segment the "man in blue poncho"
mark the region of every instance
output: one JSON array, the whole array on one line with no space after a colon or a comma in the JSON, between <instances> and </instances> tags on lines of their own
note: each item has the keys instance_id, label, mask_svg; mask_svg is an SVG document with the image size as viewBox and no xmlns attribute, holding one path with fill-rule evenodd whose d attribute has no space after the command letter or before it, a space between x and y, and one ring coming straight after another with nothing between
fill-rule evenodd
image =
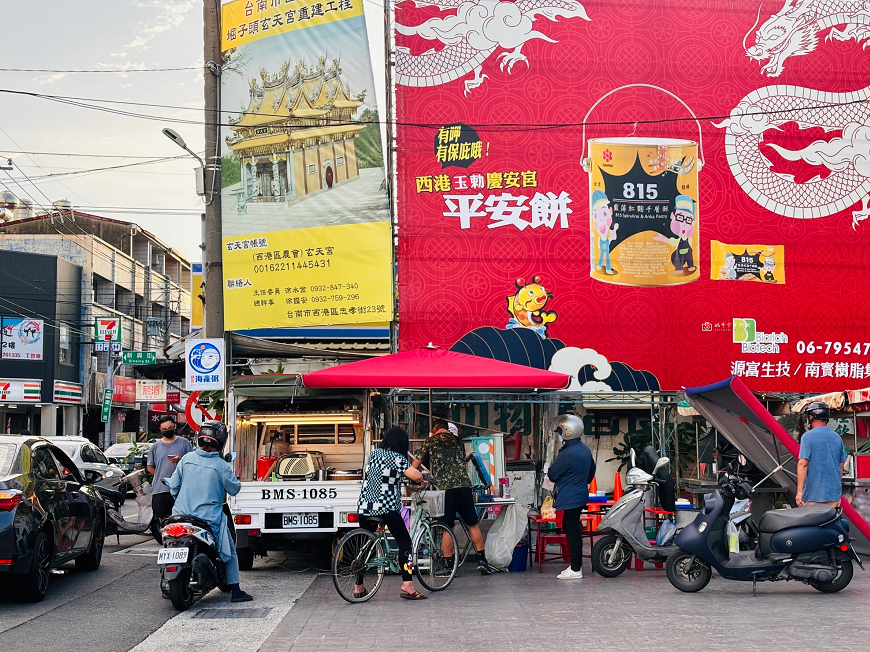
<instances>
[{"instance_id":1,"label":"man in blue poncho","mask_svg":"<svg viewBox=\"0 0 870 652\"><path fill-rule=\"evenodd\" d=\"M227 440L227 431L224 425L216 421L205 421L196 437L199 448L183 456L170 480L170 491L175 500L172 514L188 514L204 520L210 524L217 541L217 549L225 565L226 582L232 592L232 602L244 602L254 599L239 588L239 566L235 546L231 538L223 508L225 493L234 496L240 491L241 484L221 454Z\"/></svg>"}]
</instances>

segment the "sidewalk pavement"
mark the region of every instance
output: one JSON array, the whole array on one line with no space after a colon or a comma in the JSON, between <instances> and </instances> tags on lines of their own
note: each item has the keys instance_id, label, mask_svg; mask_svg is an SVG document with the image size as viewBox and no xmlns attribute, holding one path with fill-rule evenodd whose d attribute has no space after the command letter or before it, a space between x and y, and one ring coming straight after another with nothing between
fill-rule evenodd
<instances>
[{"instance_id":1,"label":"sidewalk pavement","mask_svg":"<svg viewBox=\"0 0 870 652\"><path fill-rule=\"evenodd\" d=\"M641 649L647 652L686 650L741 652L865 650L870 624L864 616L870 606L870 575L856 567L852 584L839 594L825 595L804 584L793 582L758 583L758 597L753 598L751 583L727 581L715 576L707 588L697 594L684 594L671 587L663 570L627 571L616 579L603 579L592 572L588 560L584 560L585 579L572 581L556 580L563 563L548 564L541 575L533 568L524 573L505 573L482 578L468 563L448 589L417 603L399 599L399 577L388 576L377 595L367 603L352 605L339 598L328 575L319 575L261 647L261 652L315 652L381 650L402 650L450 652L499 650L513 652L590 650L596 652Z\"/></svg>"}]
</instances>

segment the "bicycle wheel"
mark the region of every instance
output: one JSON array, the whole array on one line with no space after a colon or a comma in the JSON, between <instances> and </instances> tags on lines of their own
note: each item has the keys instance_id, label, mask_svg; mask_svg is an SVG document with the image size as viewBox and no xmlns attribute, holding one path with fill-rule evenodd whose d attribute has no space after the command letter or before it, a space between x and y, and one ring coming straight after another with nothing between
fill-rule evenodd
<instances>
[{"instance_id":1,"label":"bicycle wheel","mask_svg":"<svg viewBox=\"0 0 870 652\"><path fill-rule=\"evenodd\" d=\"M385 553L382 540L364 528L350 531L339 542L332 559L332 577L335 588L341 597L348 602L355 603L365 602L373 597L380 587L384 576L384 566L373 562L385 559ZM355 593L355 587L361 579L364 592L361 596Z\"/></svg>"},{"instance_id":2,"label":"bicycle wheel","mask_svg":"<svg viewBox=\"0 0 870 652\"><path fill-rule=\"evenodd\" d=\"M457 545L455 535L451 529L440 523L431 523L416 536L413 546L413 557L414 571L421 584L430 591L440 591L446 589L454 579L458 566ZM443 551L443 542L445 536L452 541L454 554L452 566L447 564Z\"/></svg>"}]
</instances>

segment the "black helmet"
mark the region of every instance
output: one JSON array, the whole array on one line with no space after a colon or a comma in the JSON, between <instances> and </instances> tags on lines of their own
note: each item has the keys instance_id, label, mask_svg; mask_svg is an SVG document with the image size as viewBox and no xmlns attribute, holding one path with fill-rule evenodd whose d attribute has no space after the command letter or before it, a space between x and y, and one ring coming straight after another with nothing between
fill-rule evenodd
<instances>
[{"instance_id":1,"label":"black helmet","mask_svg":"<svg viewBox=\"0 0 870 652\"><path fill-rule=\"evenodd\" d=\"M801 412L810 419L814 419L826 422L828 422L830 418L830 409L827 404L821 401L815 401L806 405Z\"/></svg>"},{"instance_id":2,"label":"black helmet","mask_svg":"<svg viewBox=\"0 0 870 652\"><path fill-rule=\"evenodd\" d=\"M197 435L197 443L200 448L205 445L214 447L219 451L223 450L228 438L228 432L226 426L220 422L215 420L207 420L202 425Z\"/></svg>"}]
</instances>

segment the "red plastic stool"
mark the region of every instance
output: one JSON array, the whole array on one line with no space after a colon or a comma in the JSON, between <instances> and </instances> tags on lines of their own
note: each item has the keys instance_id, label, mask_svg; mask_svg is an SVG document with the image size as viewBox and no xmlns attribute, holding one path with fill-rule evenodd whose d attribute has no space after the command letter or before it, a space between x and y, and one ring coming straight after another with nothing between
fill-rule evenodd
<instances>
[{"instance_id":1,"label":"red plastic stool","mask_svg":"<svg viewBox=\"0 0 870 652\"><path fill-rule=\"evenodd\" d=\"M542 567L543 563L554 560L560 557L566 561L570 561L570 554L566 534L540 534L537 538L535 545L535 554L539 572L542 572ZM546 549L549 544L556 544L560 546L561 553L547 553Z\"/></svg>"}]
</instances>

